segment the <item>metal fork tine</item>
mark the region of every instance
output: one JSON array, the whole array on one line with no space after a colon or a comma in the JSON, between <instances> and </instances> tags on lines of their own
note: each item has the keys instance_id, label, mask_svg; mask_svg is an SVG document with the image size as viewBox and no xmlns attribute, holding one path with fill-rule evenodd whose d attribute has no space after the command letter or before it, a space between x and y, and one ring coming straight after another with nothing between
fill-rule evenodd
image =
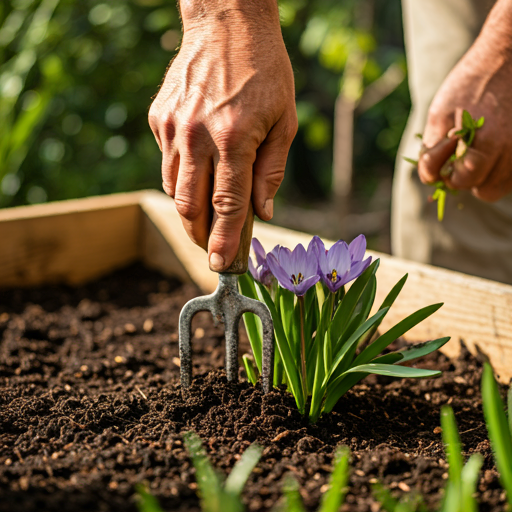
<instances>
[{"instance_id":1,"label":"metal fork tine","mask_svg":"<svg viewBox=\"0 0 512 512\"><path fill-rule=\"evenodd\" d=\"M273 364L274 356L273 325L270 313L266 305L256 300L247 298L239 293L237 287L237 276L232 274L219 274L219 287L213 294L203 297L193 299L186 304L182 310L179 321L179 336L181 371L181 382L183 390L191 386L192 374L191 351L191 319L199 311L209 310L216 321L222 321L225 325L226 353L226 371L228 382L238 382L238 335L239 321L245 312L255 313L262 320L263 334L263 348L262 373L263 387L265 394L272 389L273 381Z\"/></svg>"}]
</instances>

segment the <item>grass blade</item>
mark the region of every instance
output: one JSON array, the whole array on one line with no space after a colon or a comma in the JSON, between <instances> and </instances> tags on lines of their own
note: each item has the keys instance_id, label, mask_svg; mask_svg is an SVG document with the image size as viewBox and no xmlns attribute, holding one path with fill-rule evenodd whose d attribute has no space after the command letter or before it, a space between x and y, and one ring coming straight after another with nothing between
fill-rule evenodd
<instances>
[{"instance_id":1,"label":"grass blade","mask_svg":"<svg viewBox=\"0 0 512 512\"><path fill-rule=\"evenodd\" d=\"M345 496L349 475L349 451L348 447L344 446L336 450L334 468L330 478L329 488L322 498L319 512L337 512L341 506Z\"/></svg>"},{"instance_id":2,"label":"grass blade","mask_svg":"<svg viewBox=\"0 0 512 512\"><path fill-rule=\"evenodd\" d=\"M388 294L382 303L379 309L380 310L387 308L389 310L394 303L396 299L400 293L408 278L408 274L405 274L394 286ZM367 334L363 343L371 340L373 336L377 331L378 328L381 324L384 317L383 317L380 322L374 325L370 331Z\"/></svg>"},{"instance_id":3,"label":"grass blade","mask_svg":"<svg viewBox=\"0 0 512 512\"><path fill-rule=\"evenodd\" d=\"M136 486L137 494L137 507L140 512L164 512L160 505L156 497L153 496L144 485L140 484Z\"/></svg>"},{"instance_id":4,"label":"grass blade","mask_svg":"<svg viewBox=\"0 0 512 512\"><path fill-rule=\"evenodd\" d=\"M357 278L346 293L336 311L331 324L331 333L336 344L343 335L352 317L360 298L370 279L376 272L380 263L380 259L377 259Z\"/></svg>"},{"instance_id":5,"label":"grass blade","mask_svg":"<svg viewBox=\"0 0 512 512\"><path fill-rule=\"evenodd\" d=\"M498 386L494 377L492 367L486 362L484 369L482 380L482 397L484 414L497 468L500 474L500 480L507 493L507 499L510 507L512 508L512 437L504 410L503 403L501 399Z\"/></svg>"},{"instance_id":6,"label":"grass blade","mask_svg":"<svg viewBox=\"0 0 512 512\"><path fill-rule=\"evenodd\" d=\"M222 503L224 498L220 479L210 462L202 445L200 438L193 432L186 432L184 436L185 445L189 453L196 471L196 479L203 512L220 512Z\"/></svg>"},{"instance_id":7,"label":"grass blade","mask_svg":"<svg viewBox=\"0 0 512 512\"><path fill-rule=\"evenodd\" d=\"M392 364L370 363L368 364L360 365L349 369L344 373L349 373L360 372L402 378L404 377L409 378L418 378L433 377L441 375L441 371L398 366Z\"/></svg>"},{"instance_id":8,"label":"grass blade","mask_svg":"<svg viewBox=\"0 0 512 512\"><path fill-rule=\"evenodd\" d=\"M256 385L258 378L257 368L255 368L254 363L252 359L248 354L244 354L242 357L243 364L249 381L252 385Z\"/></svg>"},{"instance_id":9,"label":"grass blade","mask_svg":"<svg viewBox=\"0 0 512 512\"><path fill-rule=\"evenodd\" d=\"M224 490L229 493L236 496L240 496L247 481L251 473L261 457L262 448L255 444L249 446L235 465L227 478L224 486Z\"/></svg>"},{"instance_id":10,"label":"grass blade","mask_svg":"<svg viewBox=\"0 0 512 512\"><path fill-rule=\"evenodd\" d=\"M256 365L260 374L262 367L262 331L261 320L255 315L251 313L244 313L243 318L244 322ZM238 282L241 293L246 296L253 299L258 300L258 297L252 276L247 273L239 276Z\"/></svg>"},{"instance_id":11,"label":"grass blade","mask_svg":"<svg viewBox=\"0 0 512 512\"><path fill-rule=\"evenodd\" d=\"M429 354L445 345L451 338L449 337L445 337L434 340L432 340L422 343L416 344L404 350L397 352L403 355L401 362L409 361Z\"/></svg>"},{"instance_id":12,"label":"grass blade","mask_svg":"<svg viewBox=\"0 0 512 512\"><path fill-rule=\"evenodd\" d=\"M290 389L296 401L300 413L304 415L305 409L305 403L306 397L303 396L301 384L297 366L295 364L293 355L280 320L274 303L268 292L263 285L257 283L261 294L265 302L271 313L274 324L276 343L279 351Z\"/></svg>"},{"instance_id":13,"label":"grass blade","mask_svg":"<svg viewBox=\"0 0 512 512\"><path fill-rule=\"evenodd\" d=\"M443 406L441 410L441 419L442 435L445 446L447 461L449 465L449 482L455 485L460 485L461 481L461 476L463 465L463 461L461 445L456 422L454 413L452 408L448 406Z\"/></svg>"},{"instance_id":14,"label":"grass blade","mask_svg":"<svg viewBox=\"0 0 512 512\"><path fill-rule=\"evenodd\" d=\"M425 319L437 311L443 304L439 303L425 307L408 316L390 329L371 344L359 354L354 363L356 365L367 363L377 356L394 341Z\"/></svg>"},{"instance_id":15,"label":"grass blade","mask_svg":"<svg viewBox=\"0 0 512 512\"><path fill-rule=\"evenodd\" d=\"M326 385L329 380L336 370L342 361L345 355L349 350L352 346L355 343L377 322L389 311L385 309L378 312L357 329L354 333L344 344L337 354L330 370L326 377L325 377L323 385Z\"/></svg>"},{"instance_id":16,"label":"grass blade","mask_svg":"<svg viewBox=\"0 0 512 512\"><path fill-rule=\"evenodd\" d=\"M479 474L483 461L482 456L478 453L471 456L462 470L461 477L461 510L464 512L478 512L477 502L473 496L477 489Z\"/></svg>"},{"instance_id":17,"label":"grass blade","mask_svg":"<svg viewBox=\"0 0 512 512\"><path fill-rule=\"evenodd\" d=\"M299 486L296 480L292 477L288 476L285 481L283 488L285 505L283 509L284 512L306 512L302 500L299 490Z\"/></svg>"},{"instance_id":18,"label":"grass blade","mask_svg":"<svg viewBox=\"0 0 512 512\"><path fill-rule=\"evenodd\" d=\"M369 373L351 373L349 374L345 373L330 384L327 389L325 403L323 409L324 412L329 413L341 397L350 389L361 380L366 377ZM401 360L402 358L400 353L390 353L375 359L373 363L393 364Z\"/></svg>"}]
</instances>

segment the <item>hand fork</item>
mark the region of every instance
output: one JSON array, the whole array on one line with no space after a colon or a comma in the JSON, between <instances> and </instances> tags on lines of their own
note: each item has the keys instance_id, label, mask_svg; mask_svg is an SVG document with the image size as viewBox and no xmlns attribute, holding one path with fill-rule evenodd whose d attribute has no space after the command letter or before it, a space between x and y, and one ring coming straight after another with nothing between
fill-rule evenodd
<instances>
[{"instance_id":1,"label":"hand fork","mask_svg":"<svg viewBox=\"0 0 512 512\"><path fill-rule=\"evenodd\" d=\"M273 331L273 324L269 308L263 303L241 295L238 291L238 275L243 274L247 271L253 224L253 210L251 205L241 234L239 250L231 266L219 275L219 283L215 292L210 295L194 298L187 302L180 313L179 322L179 341L181 386L183 390L190 388L192 377L191 350L191 322L193 317L197 312L207 310L211 312L215 322L223 322L225 326L226 352L226 371L228 381L238 382L238 327L240 319L245 312L250 312L255 314L261 319L263 336L262 353L262 375L263 389L266 394L272 389L273 381L274 350Z\"/></svg>"}]
</instances>

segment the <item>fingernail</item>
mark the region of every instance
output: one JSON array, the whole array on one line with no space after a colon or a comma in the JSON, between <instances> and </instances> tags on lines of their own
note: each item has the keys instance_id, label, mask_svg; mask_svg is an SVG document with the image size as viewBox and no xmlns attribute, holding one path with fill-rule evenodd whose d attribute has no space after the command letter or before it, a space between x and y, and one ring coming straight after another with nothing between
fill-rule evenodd
<instances>
[{"instance_id":1,"label":"fingernail","mask_svg":"<svg viewBox=\"0 0 512 512\"><path fill-rule=\"evenodd\" d=\"M455 134L458 130L455 128L453 128L448 132L447 137L448 138L450 139L455 137Z\"/></svg>"},{"instance_id":2,"label":"fingernail","mask_svg":"<svg viewBox=\"0 0 512 512\"><path fill-rule=\"evenodd\" d=\"M211 270L215 271L219 271L223 270L225 265L225 262L224 258L220 255L216 253L212 253L209 260Z\"/></svg>"},{"instance_id":3,"label":"fingernail","mask_svg":"<svg viewBox=\"0 0 512 512\"><path fill-rule=\"evenodd\" d=\"M263 207L263 209L267 218L270 220L273 216L273 199L267 199L264 204Z\"/></svg>"}]
</instances>

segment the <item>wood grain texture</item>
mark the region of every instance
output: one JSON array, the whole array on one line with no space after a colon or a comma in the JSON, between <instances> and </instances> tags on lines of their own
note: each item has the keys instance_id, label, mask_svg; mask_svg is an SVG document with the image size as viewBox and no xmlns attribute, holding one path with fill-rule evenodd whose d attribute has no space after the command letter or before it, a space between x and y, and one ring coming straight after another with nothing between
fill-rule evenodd
<instances>
[{"instance_id":1,"label":"wood grain texture","mask_svg":"<svg viewBox=\"0 0 512 512\"><path fill-rule=\"evenodd\" d=\"M80 284L135 261L139 256L140 221L142 213L139 205L140 193L134 193L59 202L33 206L0 210L0 287L25 287L51 283Z\"/></svg>"},{"instance_id":2,"label":"wood grain texture","mask_svg":"<svg viewBox=\"0 0 512 512\"><path fill-rule=\"evenodd\" d=\"M143 211L151 220L153 224L170 246L172 250L190 277L204 293L211 293L216 289L218 282L218 274L209 269L207 254L204 250L191 242L182 224L172 199L162 193L147 191L141 199L140 204ZM161 270L167 273L173 272L175 267L174 262L159 256Z\"/></svg>"},{"instance_id":3,"label":"wood grain texture","mask_svg":"<svg viewBox=\"0 0 512 512\"><path fill-rule=\"evenodd\" d=\"M506 383L512 376L512 286L507 285L427 265L400 259L387 255L369 251L372 258L380 258L381 262L377 275L378 283L376 301L377 308L396 282L405 274L409 275L406 285L382 324L382 329L386 330L413 312L427 305L441 302L445 304L440 310L410 331L405 337L409 341L421 341L448 336L452 338L442 351L449 356L455 356L460 350L460 340L464 341L473 354L479 351L489 358L501 380ZM253 234L260 240L268 252L277 244L293 247L298 243L308 244L312 236L256 222ZM332 242L326 242L326 247L330 246Z\"/></svg>"},{"instance_id":4,"label":"wood grain texture","mask_svg":"<svg viewBox=\"0 0 512 512\"><path fill-rule=\"evenodd\" d=\"M205 294L217 288L218 274L209 270L206 252L189 241L172 200L160 192L148 191L133 194L124 194L11 209L0 211L0 286L33 286L56 281L78 284L139 259L169 275L176 275L185 281L189 276ZM433 303L444 302L444 307L407 334L407 340L417 341L446 336L453 337L443 350L450 356L459 351L459 340L463 340L473 352L480 351L488 356L503 382L512 378L512 286L502 284L377 253L369 253L375 258L381 258L376 302L378 306L394 284L406 273L410 275L403 291L383 322L383 329L387 329L417 309ZM293 247L300 242L306 245L312 236L257 222L254 226L254 234L268 251L278 244Z\"/></svg>"}]
</instances>

